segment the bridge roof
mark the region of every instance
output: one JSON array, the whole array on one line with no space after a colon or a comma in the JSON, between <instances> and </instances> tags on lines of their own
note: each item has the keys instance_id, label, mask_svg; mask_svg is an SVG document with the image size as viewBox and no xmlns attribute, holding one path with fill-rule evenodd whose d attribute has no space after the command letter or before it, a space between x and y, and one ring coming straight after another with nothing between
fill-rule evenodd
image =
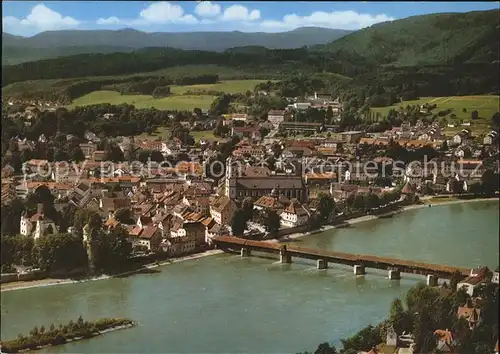
<instances>
[{"instance_id":1,"label":"bridge roof","mask_svg":"<svg viewBox=\"0 0 500 354\"><path fill-rule=\"evenodd\" d=\"M471 270L467 268L450 266L447 265L433 264L415 261L390 258L361 254L354 254L307 248L291 245L286 245L288 252L312 256L330 258L335 258L355 262L371 262L391 265L395 267L402 267L424 269L431 271L447 273L451 273L458 271L463 275L468 275ZM272 242L248 240L229 236L220 236L213 238L213 241L237 245L243 247L245 246L270 250L280 250L283 244L276 242Z\"/></svg>"}]
</instances>

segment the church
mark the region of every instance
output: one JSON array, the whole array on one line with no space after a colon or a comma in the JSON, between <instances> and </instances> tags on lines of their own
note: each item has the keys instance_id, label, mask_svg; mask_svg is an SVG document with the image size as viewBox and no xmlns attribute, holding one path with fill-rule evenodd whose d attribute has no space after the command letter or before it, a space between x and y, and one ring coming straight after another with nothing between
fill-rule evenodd
<instances>
[{"instance_id":1,"label":"church","mask_svg":"<svg viewBox=\"0 0 500 354\"><path fill-rule=\"evenodd\" d=\"M37 213L28 218L26 211L21 217L20 226L20 233L25 236L32 235L35 240L44 235L50 235L58 233L58 229L53 220L51 220L44 215L43 210L43 205L38 203Z\"/></svg>"},{"instance_id":2,"label":"church","mask_svg":"<svg viewBox=\"0 0 500 354\"><path fill-rule=\"evenodd\" d=\"M281 195L291 199L295 198L303 203L308 200L307 189L302 178L302 167L300 161L290 163L290 168L284 173L277 173L266 169L259 173L249 173L242 162L236 161L231 156L226 160L225 191L225 195L232 199L242 199L249 197L255 200L263 196L268 195L275 189L279 189Z\"/></svg>"}]
</instances>

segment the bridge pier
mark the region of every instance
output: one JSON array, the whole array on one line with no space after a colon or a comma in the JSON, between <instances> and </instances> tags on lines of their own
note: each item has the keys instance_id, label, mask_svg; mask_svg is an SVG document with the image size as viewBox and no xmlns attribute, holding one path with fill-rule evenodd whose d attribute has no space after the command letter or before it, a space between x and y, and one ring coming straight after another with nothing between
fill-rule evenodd
<instances>
[{"instance_id":1,"label":"bridge pier","mask_svg":"<svg viewBox=\"0 0 500 354\"><path fill-rule=\"evenodd\" d=\"M366 274L365 267L364 265L354 265L353 270L355 275L364 275Z\"/></svg>"},{"instance_id":2,"label":"bridge pier","mask_svg":"<svg viewBox=\"0 0 500 354\"><path fill-rule=\"evenodd\" d=\"M438 284L438 277L432 274L428 274L427 277L427 285L430 286L437 286Z\"/></svg>"},{"instance_id":3,"label":"bridge pier","mask_svg":"<svg viewBox=\"0 0 500 354\"><path fill-rule=\"evenodd\" d=\"M251 250L247 248L241 248L240 253L242 258L243 257L249 257L251 254Z\"/></svg>"},{"instance_id":4,"label":"bridge pier","mask_svg":"<svg viewBox=\"0 0 500 354\"><path fill-rule=\"evenodd\" d=\"M400 271L399 270L391 269L388 272L388 276L389 280L397 280L401 279Z\"/></svg>"},{"instance_id":5,"label":"bridge pier","mask_svg":"<svg viewBox=\"0 0 500 354\"><path fill-rule=\"evenodd\" d=\"M318 259L317 262L317 269L321 270L322 269L326 269L328 268L328 264L327 260L323 259Z\"/></svg>"},{"instance_id":6,"label":"bridge pier","mask_svg":"<svg viewBox=\"0 0 500 354\"><path fill-rule=\"evenodd\" d=\"M288 264L292 263L291 256L289 253L284 253L280 254L280 263L284 264Z\"/></svg>"}]
</instances>

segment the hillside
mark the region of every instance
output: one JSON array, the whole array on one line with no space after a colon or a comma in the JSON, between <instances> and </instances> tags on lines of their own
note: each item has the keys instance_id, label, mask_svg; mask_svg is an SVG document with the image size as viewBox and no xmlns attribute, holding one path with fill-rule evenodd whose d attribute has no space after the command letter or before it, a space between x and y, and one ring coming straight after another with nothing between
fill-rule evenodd
<instances>
[{"instance_id":1,"label":"hillside","mask_svg":"<svg viewBox=\"0 0 500 354\"><path fill-rule=\"evenodd\" d=\"M445 65L463 63L491 62L498 60L499 44L500 16L497 10L479 11L465 13L447 13L416 16L390 22L381 23L349 34L329 44L316 46L312 48L321 51L326 51L334 55L339 53L363 56L368 61L378 65L409 66L432 65Z\"/></svg>"},{"instance_id":2,"label":"hillside","mask_svg":"<svg viewBox=\"0 0 500 354\"><path fill-rule=\"evenodd\" d=\"M270 49L290 49L328 43L337 39L351 31L312 27L304 27L291 31L279 33L246 33L237 31L229 32L184 32L168 33L164 32L148 33L132 29L112 30L73 30L47 31L28 38L2 33L2 61L3 65L8 65L35 60L87 53L129 52L135 49L147 47L168 47L187 50L222 51L235 47L258 46Z\"/></svg>"}]
</instances>

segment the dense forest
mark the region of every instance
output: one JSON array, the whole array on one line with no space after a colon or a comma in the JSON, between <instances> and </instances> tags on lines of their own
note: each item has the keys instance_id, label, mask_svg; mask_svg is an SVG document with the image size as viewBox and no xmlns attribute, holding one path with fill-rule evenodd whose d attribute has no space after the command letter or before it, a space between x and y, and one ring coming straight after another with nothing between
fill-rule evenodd
<instances>
[{"instance_id":1,"label":"dense forest","mask_svg":"<svg viewBox=\"0 0 500 354\"><path fill-rule=\"evenodd\" d=\"M284 80L297 76L316 77L318 85L308 88L337 95L342 91L356 92L370 86L375 89L368 97L370 107L386 106L402 100L409 100L425 96L438 96L492 94L499 94L498 48L498 11L484 11L461 14L439 14L411 17L406 19L379 24L350 34L328 45L295 49L269 49L259 46L248 46L220 52L214 52L157 47L143 48L130 53L84 54L37 61L3 67L2 90L3 98L50 100L65 104L92 91L111 88L124 94L131 93L152 94L157 87L162 87L155 97L164 97L169 92L166 86L177 84L213 83L216 75L220 80L237 79L251 79ZM287 96L298 91L288 84L285 90L275 90ZM324 85L324 81L336 83Z\"/></svg>"},{"instance_id":2,"label":"dense forest","mask_svg":"<svg viewBox=\"0 0 500 354\"><path fill-rule=\"evenodd\" d=\"M333 55L343 52L361 56L370 62L378 65L411 66L434 65L450 65L460 63L473 63L498 61L499 46L499 14L497 9L488 11L477 11L465 13L446 13L415 16L400 20L382 23L351 33L329 44L316 46L314 49L328 52Z\"/></svg>"}]
</instances>

